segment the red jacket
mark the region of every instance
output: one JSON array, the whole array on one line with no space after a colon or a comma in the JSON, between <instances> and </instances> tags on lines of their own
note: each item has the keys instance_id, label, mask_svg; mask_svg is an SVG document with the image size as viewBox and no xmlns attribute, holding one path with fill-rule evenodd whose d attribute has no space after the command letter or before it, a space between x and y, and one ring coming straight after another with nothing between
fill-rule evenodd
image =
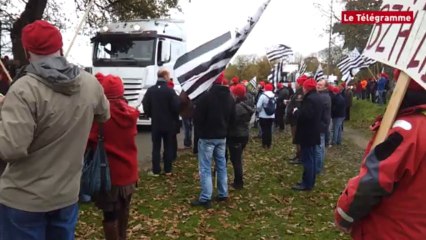
<instances>
[{"instance_id":1,"label":"red jacket","mask_svg":"<svg viewBox=\"0 0 426 240\"><path fill-rule=\"evenodd\" d=\"M361 240L422 240L426 238L426 104L402 111L397 118L385 141L374 148L371 152L371 141L366 152L359 175L349 180L338 201L335 213L335 222L346 229L351 229L352 239ZM376 130L380 124L376 124Z\"/></svg>"},{"instance_id":2,"label":"red jacket","mask_svg":"<svg viewBox=\"0 0 426 240\"><path fill-rule=\"evenodd\" d=\"M135 138L137 134L137 126L136 124L139 113L137 110L127 105L125 101L121 99L110 99L110 104L111 118L104 125L104 135L105 147L109 162L112 185L119 186L123 186L136 183L138 179L138 163L137 148ZM95 146L97 141L98 128L98 124L94 123L91 130L89 138L89 146Z\"/></svg>"}]
</instances>

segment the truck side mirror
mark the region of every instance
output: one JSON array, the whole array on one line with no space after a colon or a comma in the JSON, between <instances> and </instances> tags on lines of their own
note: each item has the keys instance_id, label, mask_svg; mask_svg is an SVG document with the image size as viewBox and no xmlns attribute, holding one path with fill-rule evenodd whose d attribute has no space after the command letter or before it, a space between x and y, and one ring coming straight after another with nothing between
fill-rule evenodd
<instances>
[{"instance_id":1,"label":"truck side mirror","mask_svg":"<svg viewBox=\"0 0 426 240\"><path fill-rule=\"evenodd\" d=\"M160 40L160 46L161 50L160 63L161 65L170 61L171 59L171 42L169 40L165 39L164 40Z\"/></svg>"}]
</instances>

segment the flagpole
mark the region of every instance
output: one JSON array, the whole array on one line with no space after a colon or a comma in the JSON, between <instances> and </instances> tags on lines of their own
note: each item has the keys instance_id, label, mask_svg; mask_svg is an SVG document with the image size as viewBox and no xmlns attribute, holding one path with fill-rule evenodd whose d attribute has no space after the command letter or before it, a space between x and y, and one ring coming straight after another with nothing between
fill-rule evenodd
<instances>
[{"instance_id":1,"label":"flagpole","mask_svg":"<svg viewBox=\"0 0 426 240\"><path fill-rule=\"evenodd\" d=\"M373 77L373 79L377 80L374 74L369 67L367 67L370 73Z\"/></svg>"},{"instance_id":2,"label":"flagpole","mask_svg":"<svg viewBox=\"0 0 426 240\"><path fill-rule=\"evenodd\" d=\"M91 1L88 6L88 7L85 12L85 13L78 26L76 29L75 33L71 42L65 54L65 58L66 57L68 56L73 45L79 32L83 25L89 13L89 12L93 5L95 0L91 0Z\"/></svg>"},{"instance_id":3,"label":"flagpole","mask_svg":"<svg viewBox=\"0 0 426 240\"><path fill-rule=\"evenodd\" d=\"M12 81L12 79L7 69L4 65L2 60L0 58L0 64L2 69L6 75L7 78L9 82L9 85Z\"/></svg>"}]
</instances>

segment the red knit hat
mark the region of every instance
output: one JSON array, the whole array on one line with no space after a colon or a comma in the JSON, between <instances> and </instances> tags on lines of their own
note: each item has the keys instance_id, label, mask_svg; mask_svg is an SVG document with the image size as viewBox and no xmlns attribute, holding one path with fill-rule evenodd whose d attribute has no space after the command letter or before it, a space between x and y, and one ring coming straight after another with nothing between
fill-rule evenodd
<instances>
[{"instance_id":1,"label":"red knit hat","mask_svg":"<svg viewBox=\"0 0 426 240\"><path fill-rule=\"evenodd\" d=\"M303 84L303 88L307 90L307 91L311 91L316 89L317 82L313 79L312 78L305 80Z\"/></svg>"},{"instance_id":2,"label":"red knit hat","mask_svg":"<svg viewBox=\"0 0 426 240\"><path fill-rule=\"evenodd\" d=\"M409 90L416 91L425 91L426 89L425 89L414 80L411 78L410 77L410 82L408 88ZM401 71L398 69L394 69L394 73L393 71L395 81L397 81L399 77Z\"/></svg>"},{"instance_id":3,"label":"red knit hat","mask_svg":"<svg viewBox=\"0 0 426 240\"><path fill-rule=\"evenodd\" d=\"M167 87L168 87L172 89L174 88L174 84L173 81L167 81Z\"/></svg>"},{"instance_id":4,"label":"red knit hat","mask_svg":"<svg viewBox=\"0 0 426 240\"><path fill-rule=\"evenodd\" d=\"M104 90L104 93L108 99L111 99L123 97L124 93L124 88L123 83L120 77L111 75L104 76L104 75L99 73L95 75L102 86Z\"/></svg>"},{"instance_id":5,"label":"red knit hat","mask_svg":"<svg viewBox=\"0 0 426 240\"><path fill-rule=\"evenodd\" d=\"M264 81L260 81L259 84L263 89L265 86L265 82Z\"/></svg>"},{"instance_id":6,"label":"red knit hat","mask_svg":"<svg viewBox=\"0 0 426 240\"><path fill-rule=\"evenodd\" d=\"M331 91L335 94L336 94L340 93L340 89L341 88L332 86Z\"/></svg>"},{"instance_id":7,"label":"red knit hat","mask_svg":"<svg viewBox=\"0 0 426 240\"><path fill-rule=\"evenodd\" d=\"M297 80L297 84L300 86L303 86L304 82L308 79L306 75L304 75L300 76Z\"/></svg>"},{"instance_id":8,"label":"red knit hat","mask_svg":"<svg viewBox=\"0 0 426 240\"><path fill-rule=\"evenodd\" d=\"M272 84L269 83L265 85L264 90L267 91L273 91L273 87L274 88Z\"/></svg>"},{"instance_id":9,"label":"red knit hat","mask_svg":"<svg viewBox=\"0 0 426 240\"><path fill-rule=\"evenodd\" d=\"M32 23L25 26L22 31L22 35L21 39L22 43L24 49L35 54L42 55L48 55L56 52L63 47L62 36L60 32L57 28L46 21L41 20L37 20Z\"/></svg>"},{"instance_id":10,"label":"red knit hat","mask_svg":"<svg viewBox=\"0 0 426 240\"><path fill-rule=\"evenodd\" d=\"M245 97L246 93L246 87L242 84L238 84L236 85L232 87L231 86L231 91L235 97L241 98Z\"/></svg>"},{"instance_id":11,"label":"red knit hat","mask_svg":"<svg viewBox=\"0 0 426 240\"><path fill-rule=\"evenodd\" d=\"M235 76L235 77L232 78L232 84L236 85L237 84L239 83L239 78Z\"/></svg>"},{"instance_id":12,"label":"red knit hat","mask_svg":"<svg viewBox=\"0 0 426 240\"><path fill-rule=\"evenodd\" d=\"M278 83L277 86L278 89L283 89L284 86L283 83Z\"/></svg>"}]
</instances>

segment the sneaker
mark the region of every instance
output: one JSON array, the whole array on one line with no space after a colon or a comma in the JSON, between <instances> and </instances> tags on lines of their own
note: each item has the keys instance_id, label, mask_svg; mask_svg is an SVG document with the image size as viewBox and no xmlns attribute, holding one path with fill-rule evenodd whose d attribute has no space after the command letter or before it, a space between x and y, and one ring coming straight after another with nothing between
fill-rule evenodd
<instances>
[{"instance_id":1,"label":"sneaker","mask_svg":"<svg viewBox=\"0 0 426 240\"><path fill-rule=\"evenodd\" d=\"M195 207L200 206L204 207L206 209L210 209L212 207L210 199L209 201L203 201L203 202L198 200L197 198L195 201L194 199L191 203L191 206Z\"/></svg>"},{"instance_id":2,"label":"sneaker","mask_svg":"<svg viewBox=\"0 0 426 240\"><path fill-rule=\"evenodd\" d=\"M302 162L298 159L293 160L289 161L290 164L302 164Z\"/></svg>"},{"instance_id":3,"label":"sneaker","mask_svg":"<svg viewBox=\"0 0 426 240\"><path fill-rule=\"evenodd\" d=\"M155 174L151 171L149 171L147 175L153 177L158 177L161 175L159 174Z\"/></svg>"},{"instance_id":4,"label":"sneaker","mask_svg":"<svg viewBox=\"0 0 426 240\"><path fill-rule=\"evenodd\" d=\"M220 202L224 202L228 200L228 197L221 197L217 196L216 198L215 196L215 201Z\"/></svg>"},{"instance_id":5,"label":"sneaker","mask_svg":"<svg viewBox=\"0 0 426 240\"><path fill-rule=\"evenodd\" d=\"M165 172L165 176L169 177L172 176L172 173L170 172L166 173Z\"/></svg>"}]
</instances>

